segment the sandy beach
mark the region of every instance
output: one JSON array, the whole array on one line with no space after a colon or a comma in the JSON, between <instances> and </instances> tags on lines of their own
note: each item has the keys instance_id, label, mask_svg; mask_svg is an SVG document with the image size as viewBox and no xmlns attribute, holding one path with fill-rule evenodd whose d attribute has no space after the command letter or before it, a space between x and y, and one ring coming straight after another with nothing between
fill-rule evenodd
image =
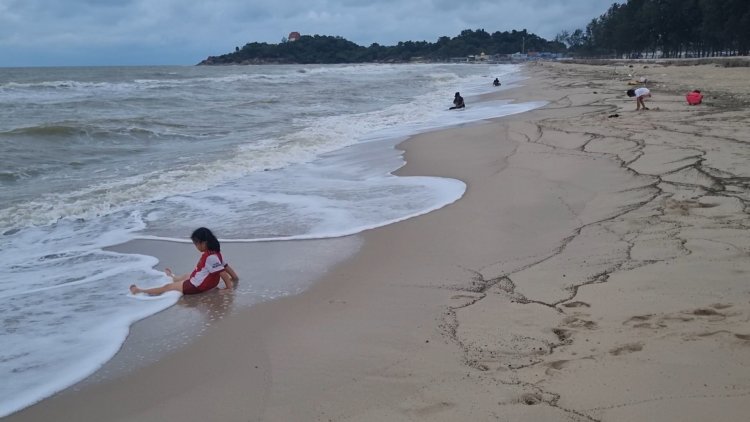
<instances>
[{"instance_id":1,"label":"sandy beach","mask_svg":"<svg viewBox=\"0 0 750 422\"><path fill-rule=\"evenodd\" d=\"M750 67L672 66L644 63L595 66L546 62L526 65L524 86L498 94L519 101L548 100L546 107L514 116L415 136L402 144L407 164L397 174L448 177L464 181L468 187L464 198L438 211L343 239L285 242L275 247L227 242L223 250L240 274L247 274L257 260L293 260L292 249L308 252L336 248L352 251L350 257L319 276L319 280L302 294L234 310L231 292L217 292L200 302L212 325L193 341L152 362L137 365L101 381L85 382L10 416L6 421L497 421L746 421L750 412L750 239L746 209L750 196ZM142 240L123 245L118 250L149 254L178 267L190 267L195 259L189 245ZM170 321L160 314L139 323L110 368L130 361L147 346L149 327ZM635 100L625 97L628 81L644 77L653 94L646 112L635 112ZM691 89L701 89L706 97L702 106L687 106L683 96ZM292 271L305 271L304 261Z\"/></svg>"}]
</instances>

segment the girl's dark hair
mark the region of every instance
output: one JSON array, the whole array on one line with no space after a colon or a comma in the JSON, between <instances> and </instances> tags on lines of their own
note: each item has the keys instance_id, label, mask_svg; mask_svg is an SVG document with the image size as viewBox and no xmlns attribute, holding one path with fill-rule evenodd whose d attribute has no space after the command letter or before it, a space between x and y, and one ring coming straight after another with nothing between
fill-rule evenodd
<instances>
[{"instance_id":1,"label":"girl's dark hair","mask_svg":"<svg viewBox=\"0 0 750 422\"><path fill-rule=\"evenodd\" d=\"M194 242L206 242L207 248L210 251L216 252L220 252L220 244L218 240L214 235L209 229L204 227L200 227L193 232L190 239Z\"/></svg>"},{"instance_id":2,"label":"girl's dark hair","mask_svg":"<svg viewBox=\"0 0 750 422\"><path fill-rule=\"evenodd\" d=\"M626 91L627 96L631 97L635 96L635 89L630 89Z\"/></svg>"}]
</instances>

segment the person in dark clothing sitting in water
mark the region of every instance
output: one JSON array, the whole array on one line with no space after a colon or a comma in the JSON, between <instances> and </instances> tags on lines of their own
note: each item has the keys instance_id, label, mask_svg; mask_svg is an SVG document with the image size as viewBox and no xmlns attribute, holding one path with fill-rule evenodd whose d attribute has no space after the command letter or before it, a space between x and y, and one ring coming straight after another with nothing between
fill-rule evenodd
<instances>
[{"instance_id":1,"label":"person in dark clothing sitting in water","mask_svg":"<svg viewBox=\"0 0 750 422\"><path fill-rule=\"evenodd\" d=\"M464 99L461 96L459 92L456 92L454 98L453 102L454 106L450 108L450 110L457 109L461 109L465 107Z\"/></svg>"},{"instance_id":2,"label":"person in dark clothing sitting in water","mask_svg":"<svg viewBox=\"0 0 750 422\"><path fill-rule=\"evenodd\" d=\"M496 86L500 86L501 84L498 78L495 78L493 82L493 85Z\"/></svg>"}]
</instances>

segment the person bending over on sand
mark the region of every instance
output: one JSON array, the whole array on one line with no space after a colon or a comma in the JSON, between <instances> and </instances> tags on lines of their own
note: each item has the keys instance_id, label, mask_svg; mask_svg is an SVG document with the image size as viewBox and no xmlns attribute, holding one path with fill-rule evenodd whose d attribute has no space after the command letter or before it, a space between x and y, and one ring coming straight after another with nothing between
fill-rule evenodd
<instances>
[{"instance_id":1,"label":"person bending over on sand","mask_svg":"<svg viewBox=\"0 0 750 422\"><path fill-rule=\"evenodd\" d=\"M134 284L129 287L132 294L145 293L149 295L159 295L165 292L175 290L187 295L201 293L212 289L219 284L219 280L223 280L227 288L232 287L234 282L238 281L238 277L235 271L224 261L220 251L220 243L211 231L204 227L196 229L190 237L197 250L202 253L193 273L177 276L168 268L164 271L173 281L161 287L146 289L142 289Z\"/></svg>"},{"instance_id":2,"label":"person bending over on sand","mask_svg":"<svg viewBox=\"0 0 750 422\"><path fill-rule=\"evenodd\" d=\"M650 110L645 106L644 99L646 98L650 98L651 94L649 89L644 87L634 89L629 89L626 94L630 97L636 97L637 106L636 111L638 111L642 108L644 110Z\"/></svg>"},{"instance_id":3,"label":"person bending over on sand","mask_svg":"<svg viewBox=\"0 0 750 422\"><path fill-rule=\"evenodd\" d=\"M500 86L501 84L498 78L495 78L493 82L493 86Z\"/></svg>"},{"instance_id":4,"label":"person bending over on sand","mask_svg":"<svg viewBox=\"0 0 750 422\"><path fill-rule=\"evenodd\" d=\"M453 102L454 106L450 108L450 110L457 109L461 109L465 107L464 99L461 96L459 92L456 92L454 98Z\"/></svg>"}]
</instances>

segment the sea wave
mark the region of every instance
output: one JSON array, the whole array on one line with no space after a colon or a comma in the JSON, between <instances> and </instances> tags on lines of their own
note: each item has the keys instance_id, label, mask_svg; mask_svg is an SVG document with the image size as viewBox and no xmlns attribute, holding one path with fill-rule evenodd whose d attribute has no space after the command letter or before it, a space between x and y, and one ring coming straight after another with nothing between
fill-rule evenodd
<instances>
[{"instance_id":1,"label":"sea wave","mask_svg":"<svg viewBox=\"0 0 750 422\"><path fill-rule=\"evenodd\" d=\"M147 139L165 136L188 136L179 132L187 126L183 125L138 118L134 119L102 120L97 122L87 122L65 121L54 123L45 123L38 125L17 128L0 132L0 138L16 138L21 137L39 141L49 138L62 138L69 139L85 137L105 140L120 136L128 136L139 139Z\"/></svg>"},{"instance_id":2,"label":"sea wave","mask_svg":"<svg viewBox=\"0 0 750 422\"><path fill-rule=\"evenodd\" d=\"M5 182L13 182L18 180L24 178L24 174L15 172L7 171L0 171L0 183Z\"/></svg>"}]
</instances>

